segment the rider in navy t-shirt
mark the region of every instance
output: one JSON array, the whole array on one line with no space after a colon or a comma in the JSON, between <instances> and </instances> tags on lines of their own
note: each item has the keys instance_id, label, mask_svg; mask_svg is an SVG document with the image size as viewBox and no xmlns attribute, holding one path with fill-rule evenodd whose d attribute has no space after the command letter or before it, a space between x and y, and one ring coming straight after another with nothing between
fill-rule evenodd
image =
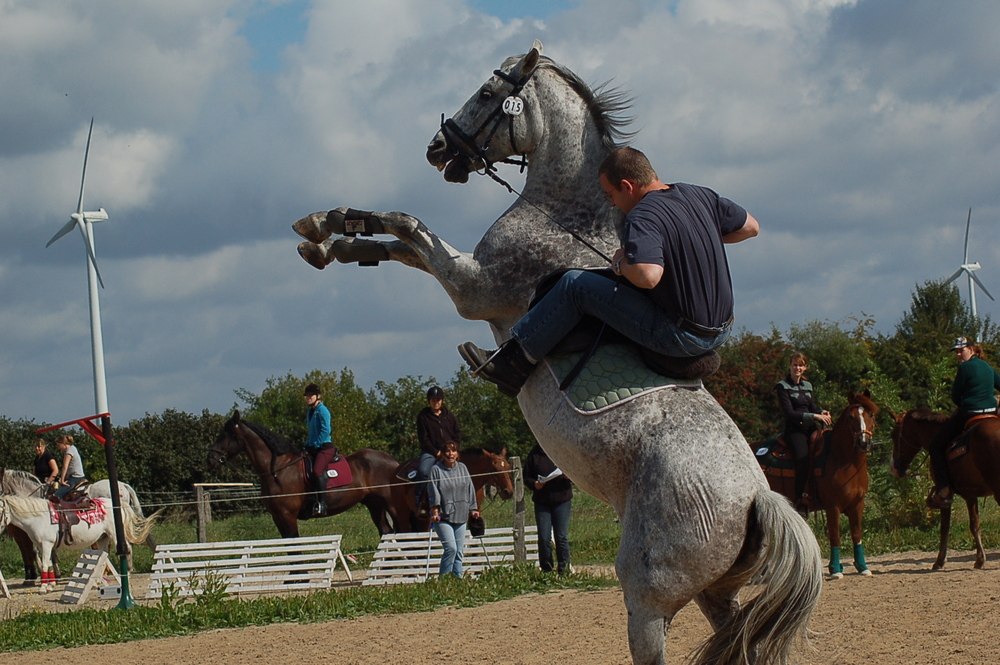
<instances>
[{"instance_id":1,"label":"rider in navy t-shirt","mask_svg":"<svg viewBox=\"0 0 1000 665\"><path fill-rule=\"evenodd\" d=\"M732 284L723 244L738 242L756 236L760 225L746 210L706 188L680 183L673 185L663 184L642 152L627 147L614 150L600 166L599 177L609 203L624 212L623 245L612 258L614 271L629 288L618 288L618 283L592 271L570 269L556 284L511 330L512 337L495 352L484 351L469 341L458 348L462 356L478 375L497 384L503 393L516 396L539 360L552 350L586 316L595 317L642 347L666 356L699 357L722 345L731 333L733 310Z\"/></svg>"}]
</instances>

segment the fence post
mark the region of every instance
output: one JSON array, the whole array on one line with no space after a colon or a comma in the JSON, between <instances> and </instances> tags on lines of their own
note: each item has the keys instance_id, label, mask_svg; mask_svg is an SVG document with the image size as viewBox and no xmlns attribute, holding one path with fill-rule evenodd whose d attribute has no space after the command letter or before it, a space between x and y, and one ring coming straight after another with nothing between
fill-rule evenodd
<instances>
[{"instance_id":1,"label":"fence post","mask_svg":"<svg viewBox=\"0 0 1000 665\"><path fill-rule=\"evenodd\" d=\"M205 488L200 484L194 484L195 493L198 543L204 543L208 542L207 535L207 526L211 521L210 493L205 491Z\"/></svg>"},{"instance_id":2,"label":"fence post","mask_svg":"<svg viewBox=\"0 0 1000 665\"><path fill-rule=\"evenodd\" d=\"M525 562L527 558L527 551L525 539L525 509L523 471L520 457L515 456L510 458L513 474L514 496L513 538L514 548L514 562Z\"/></svg>"}]
</instances>

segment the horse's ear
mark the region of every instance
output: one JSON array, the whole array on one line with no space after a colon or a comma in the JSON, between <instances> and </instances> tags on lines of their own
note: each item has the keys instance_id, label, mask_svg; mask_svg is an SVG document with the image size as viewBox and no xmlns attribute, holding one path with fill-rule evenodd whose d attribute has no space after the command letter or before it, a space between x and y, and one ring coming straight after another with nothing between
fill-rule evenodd
<instances>
[{"instance_id":1,"label":"horse's ear","mask_svg":"<svg viewBox=\"0 0 1000 665\"><path fill-rule=\"evenodd\" d=\"M538 64L541 53L541 43L536 40L535 45L512 69L510 73L515 78L523 78L531 75Z\"/></svg>"},{"instance_id":2,"label":"horse's ear","mask_svg":"<svg viewBox=\"0 0 1000 665\"><path fill-rule=\"evenodd\" d=\"M507 458L507 448L505 445L500 452L500 456L503 458Z\"/></svg>"},{"instance_id":3,"label":"horse's ear","mask_svg":"<svg viewBox=\"0 0 1000 665\"><path fill-rule=\"evenodd\" d=\"M869 388L866 388L864 391L864 396L870 399L871 399L871 392Z\"/></svg>"},{"instance_id":4,"label":"horse's ear","mask_svg":"<svg viewBox=\"0 0 1000 665\"><path fill-rule=\"evenodd\" d=\"M224 429L228 431L233 431L240 421L241 416L239 410L235 410L233 414L228 421L224 424Z\"/></svg>"},{"instance_id":5,"label":"horse's ear","mask_svg":"<svg viewBox=\"0 0 1000 665\"><path fill-rule=\"evenodd\" d=\"M543 46L541 41L536 38L533 42L532 49L538 52L539 55L543 54Z\"/></svg>"},{"instance_id":6,"label":"horse's ear","mask_svg":"<svg viewBox=\"0 0 1000 665\"><path fill-rule=\"evenodd\" d=\"M856 400L856 396L853 390L851 389L848 393L848 404L854 404Z\"/></svg>"}]
</instances>

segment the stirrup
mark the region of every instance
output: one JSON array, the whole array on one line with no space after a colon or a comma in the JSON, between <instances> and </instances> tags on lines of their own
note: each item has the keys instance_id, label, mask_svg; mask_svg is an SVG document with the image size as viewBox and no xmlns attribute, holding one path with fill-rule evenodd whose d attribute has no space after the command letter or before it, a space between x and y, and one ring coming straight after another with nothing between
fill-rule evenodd
<instances>
[{"instance_id":1,"label":"stirrup","mask_svg":"<svg viewBox=\"0 0 1000 665\"><path fill-rule=\"evenodd\" d=\"M933 488L927 498L926 503L928 507L934 510L942 510L951 506L954 496L954 492L946 497L942 496L937 488Z\"/></svg>"}]
</instances>

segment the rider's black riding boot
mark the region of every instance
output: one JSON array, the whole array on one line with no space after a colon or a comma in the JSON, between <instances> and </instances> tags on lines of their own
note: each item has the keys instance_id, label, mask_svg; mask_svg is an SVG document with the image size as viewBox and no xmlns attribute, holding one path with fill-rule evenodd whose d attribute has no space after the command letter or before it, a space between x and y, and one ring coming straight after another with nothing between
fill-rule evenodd
<instances>
[{"instance_id":1,"label":"rider's black riding boot","mask_svg":"<svg viewBox=\"0 0 1000 665\"><path fill-rule=\"evenodd\" d=\"M321 476L317 475L314 478L316 488L316 501L313 507L312 513L314 517L324 516L326 513L325 494L326 488L325 478Z\"/></svg>"},{"instance_id":2,"label":"rider's black riding boot","mask_svg":"<svg viewBox=\"0 0 1000 665\"><path fill-rule=\"evenodd\" d=\"M808 497L806 494L806 488L810 466L809 457L805 457L794 461L795 474L793 495L795 498L795 507L798 513L804 517L808 517Z\"/></svg>"},{"instance_id":3,"label":"rider's black riding boot","mask_svg":"<svg viewBox=\"0 0 1000 665\"><path fill-rule=\"evenodd\" d=\"M467 341L458 347L460 354L472 370L472 375L480 377L496 384L505 395L516 397L520 390L535 367L535 363L530 361L516 340L512 338L503 344L496 351L486 351Z\"/></svg>"}]
</instances>

